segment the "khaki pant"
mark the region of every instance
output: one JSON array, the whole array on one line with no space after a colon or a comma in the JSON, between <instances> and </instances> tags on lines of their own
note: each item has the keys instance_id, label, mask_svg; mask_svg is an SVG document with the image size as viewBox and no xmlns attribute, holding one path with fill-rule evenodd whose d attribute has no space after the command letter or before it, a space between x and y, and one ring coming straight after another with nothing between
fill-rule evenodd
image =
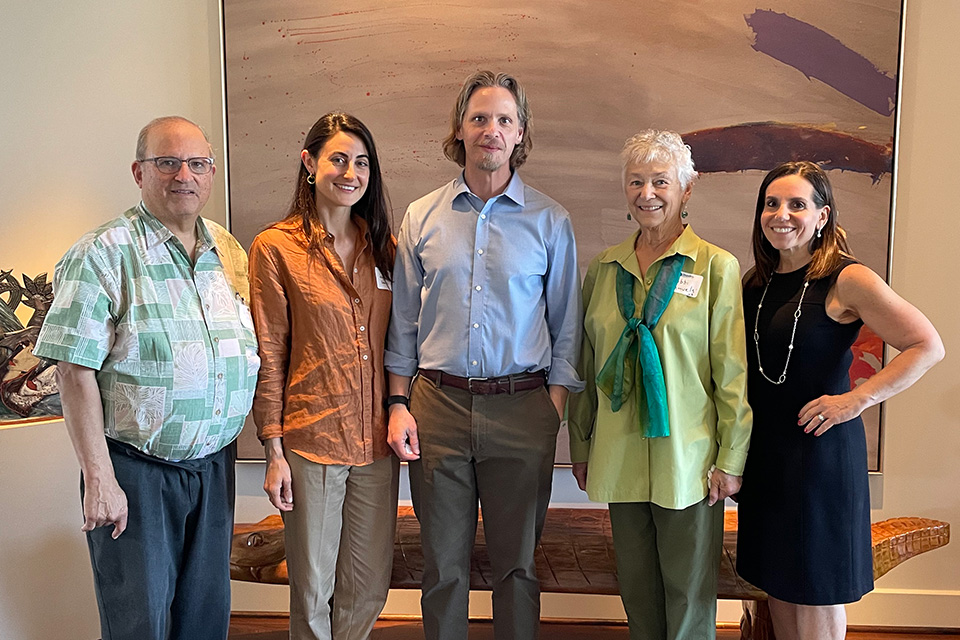
<instances>
[{"instance_id":1,"label":"khaki pant","mask_svg":"<svg viewBox=\"0 0 960 640\"><path fill-rule=\"evenodd\" d=\"M447 387L438 388L431 382L418 376L411 392L411 410L417 421L421 460L410 465L412 497L421 528L424 567L421 604L426 640L467 640L470 559L477 525L478 499L482 509L485 538L492 571L495 640L535 640L539 633L539 586L533 558L549 503L559 418L545 388L509 394L477 395Z\"/></svg>"},{"instance_id":2,"label":"khaki pant","mask_svg":"<svg viewBox=\"0 0 960 640\"><path fill-rule=\"evenodd\" d=\"M397 507L399 461L394 455L365 466L322 465L311 462L291 450L284 451L291 470L295 509L284 514L286 555L290 586L290 638L294 640L366 640L385 603L391 578Z\"/></svg>"},{"instance_id":3,"label":"khaki pant","mask_svg":"<svg viewBox=\"0 0 960 640\"><path fill-rule=\"evenodd\" d=\"M631 640L705 640L716 637L717 586L723 535L723 501L709 508L705 499L683 510L668 509L649 503L610 503L609 509L622 601L627 614Z\"/></svg>"}]
</instances>

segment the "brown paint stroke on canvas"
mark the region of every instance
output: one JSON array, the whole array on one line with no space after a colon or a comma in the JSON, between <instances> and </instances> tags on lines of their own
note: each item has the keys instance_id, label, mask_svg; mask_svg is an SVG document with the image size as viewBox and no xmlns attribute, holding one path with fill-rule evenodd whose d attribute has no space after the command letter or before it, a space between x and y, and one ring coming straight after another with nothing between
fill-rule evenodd
<instances>
[{"instance_id":1,"label":"brown paint stroke on canvas","mask_svg":"<svg viewBox=\"0 0 960 640\"><path fill-rule=\"evenodd\" d=\"M890 145L884 146L872 143L846 133L805 125L762 122L699 130L683 134L684 141L690 146L698 171L702 173L730 173L753 169L768 171L785 161L808 160L822 164L825 169L838 169L870 175L876 184L883 174L892 172L892 154Z\"/></svg>"},{"instance_id":2,"label":"brown paint stroke on canvas","mask_svg":"<svg viewBox=\"0 0 960 640\"><path fill-rule=\"evenodd\" d=\"M864 56L848 47L832 35L807 23L782 13L759 9L744 18L755 35L754 49L797 69L809 78L816 78L866 107L884 116L892 115L896 101L897 86L896 79L881 71Z\"/></svg>"}]
</instances>

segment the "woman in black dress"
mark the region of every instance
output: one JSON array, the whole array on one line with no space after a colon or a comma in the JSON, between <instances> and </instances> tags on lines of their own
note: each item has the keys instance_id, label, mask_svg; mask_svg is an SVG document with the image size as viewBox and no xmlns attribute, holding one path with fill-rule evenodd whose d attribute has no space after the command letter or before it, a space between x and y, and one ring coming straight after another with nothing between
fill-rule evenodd
<instances>
[{"instance_id":1,"label":"woman in black dress","mask_svg":"<svg viewBox=\"0 0 960 640\"><path fill-rule=\"evenodd\" d=\"M936 330L922 313L894 293L884 281L850 255L826 174L817 164L791 161L769 172L760 188L753 231L754 268L745 276L744 301L749 367L749 400L754 412L754 429L740 493L738 563L739 575L767 592L777 639L843 639L846 626L844 603L857 601L873 588L873 578L865 436L859 414L913 384L920 376L943 357L944 349ZM852 390L847 372L852 360L851 348L863 323L900 352L881 371Z\"/></svg>"}]
</instances>

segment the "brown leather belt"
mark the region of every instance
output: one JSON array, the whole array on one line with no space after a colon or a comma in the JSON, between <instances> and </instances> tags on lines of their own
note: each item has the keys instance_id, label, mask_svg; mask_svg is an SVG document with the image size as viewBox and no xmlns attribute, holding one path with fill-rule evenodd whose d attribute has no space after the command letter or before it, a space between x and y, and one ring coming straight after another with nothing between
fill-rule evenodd
<instances>
[{"instance_id":1,"label":"brown leather belt","mask_svg":"<svg viewBox=\"0 0 960 640\"><path fill-rule=\"evenodd\" d=\"M418 373L438 387L446 386L467 391L474 395L489 395L505 393L511 394L517 392L535 389L546 385L546 372L542 370L537 372L517 374L494 378L467 378L453 375L437 370L428 370L420 369Z\"/></svg>"}]
</instances>

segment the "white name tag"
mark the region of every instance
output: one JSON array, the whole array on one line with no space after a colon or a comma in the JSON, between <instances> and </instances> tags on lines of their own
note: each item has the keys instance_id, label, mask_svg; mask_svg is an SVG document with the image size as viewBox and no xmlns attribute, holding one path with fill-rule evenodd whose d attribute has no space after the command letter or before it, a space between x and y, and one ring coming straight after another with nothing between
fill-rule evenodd
<instances>
[{"instance_id":1,"label":"white name tag","mask_svg":"<svg viewBox=\"0 0 960 640\"><path fill-rule=\"evenodd\" d=\"M686 272L681 272L681 276L676 287L675 292L692 298L697 296L702 284L703 279L702 275L691 274Z\"/></svg>"},{"instance_id":2,"label":"white name tag","mask_svg":"<svg viewBox=\"0 0 960 640\"><path fill-rule=\"evenodd\" d=\"M237 304L238 312L240 323L245 329L253 330L254 328L251 312L245 302L241 300L238 295Z\"/></svg>"},{"instance_id":3,"label":"white name tag","mask_svg":"<svg viewBox=\"0 0 960 640\"><path fill-rule=\"evenodd\" d=\"M385 278L379 269L375 267L375 272L377 285L378 289L392 291L392 283Z\"/></svg>"}]
</instances>

